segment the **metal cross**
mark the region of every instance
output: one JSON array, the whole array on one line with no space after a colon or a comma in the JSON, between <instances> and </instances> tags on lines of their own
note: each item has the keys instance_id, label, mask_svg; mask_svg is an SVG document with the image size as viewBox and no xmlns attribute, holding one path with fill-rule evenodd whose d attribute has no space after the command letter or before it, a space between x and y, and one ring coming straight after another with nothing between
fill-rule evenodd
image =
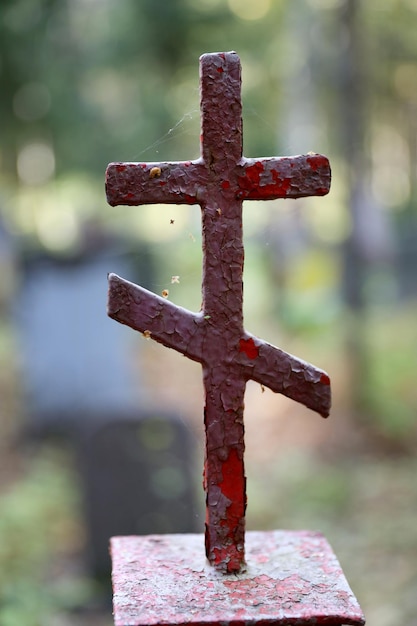
<instances>
[{"instance_id":1,"label":"metal cross","mask_svg":"<svg viewBox=\"0 0 417 626\"><path fill-rule=\"evenodd\" d=\"M326 373L248 333L243 326L243 277L242 201L325 195L330 188L330 168L327 158L318 154L290 157L249 159L242 156L241 65L236 52L204 54L200 59L201 157L195 161L147 163L111 163L106 171L106 191L109 205L137 205L155 203L200 204L202 214L203 256L202 311L196 313L183 309L160 297L113 274L109 275L109 294L108 313L110 317L201 363L203 371L205 402L206 451L204 477L206 496L206 553L210 563L222 572L238 572L244 563L246 484L244 469L244 395L246 382L251 379L304 405L327 417L330 406L330 380Z\"/></svg>"}]
</instances>

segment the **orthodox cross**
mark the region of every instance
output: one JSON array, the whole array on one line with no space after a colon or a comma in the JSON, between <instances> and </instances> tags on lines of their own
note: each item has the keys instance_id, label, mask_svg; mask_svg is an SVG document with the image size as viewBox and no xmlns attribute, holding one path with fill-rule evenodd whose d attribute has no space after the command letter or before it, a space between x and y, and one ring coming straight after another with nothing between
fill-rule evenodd
<instances>
[{"instance_id":1,"label":"orthodox cross","mask_svg":"<svg viewBox=\"0 0 417 626\"><path fill-rule=\"evenodd\" d=\"M242 157L241 65L236 52L204 54L200 59L201 154L199 159L185 162L111 163L106 172L106 197L110 205L136 205L159 203L200 204L202 216L203 253L202 310L197 313L186 310L113 274L109 276L109 316L202 364L205 395L204 417L206 432L204 486L206 493L206 556L215 568L226 573L238 572L244 563L246 484L244 469L244 395L246 382L251 379L302 404L326 417L330 407L330 380L326 373L248 333L243 326L243 274L242 201L326 195L330 186L330 167L326 157L313 153L303 156L251 159Z\"/></svg>"}]
</instances>

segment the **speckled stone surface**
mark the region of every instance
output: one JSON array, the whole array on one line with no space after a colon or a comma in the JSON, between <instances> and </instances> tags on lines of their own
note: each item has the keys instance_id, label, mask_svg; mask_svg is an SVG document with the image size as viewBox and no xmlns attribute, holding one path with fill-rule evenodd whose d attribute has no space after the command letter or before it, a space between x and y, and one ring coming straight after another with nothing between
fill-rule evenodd
<instances>
[{"instance_id":1,"label":"speckled stone surface","mask_svg":"<svg viewBox=\"0 0 417 626\"><path fill-rule=\"evenodd\" d=\"M115 626L198 625L270 626L321 625L334 626L343 624L359 626L365 623L364 617L329 544L321 534L307 531L246 532L246 568L238 574L224 574L209 565L204 556L204 538L202 534L116 537L110 541L113 565L114 612Z\"/></svg>"}]
</instances>

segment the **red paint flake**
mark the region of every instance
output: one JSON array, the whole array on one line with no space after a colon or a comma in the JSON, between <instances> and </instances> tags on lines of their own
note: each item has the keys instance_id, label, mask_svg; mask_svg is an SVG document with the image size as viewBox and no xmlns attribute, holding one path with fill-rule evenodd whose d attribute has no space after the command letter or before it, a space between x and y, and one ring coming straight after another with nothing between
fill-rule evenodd
<instances>
[{"instance_id":1,"label":"red paint flake","mask_svg":"<svg viewBox=\"0 0 417 626\"><path fill-rule=\"evenodd\" d=\"M215 565L221 565L226 564L226 573L235 573L240 570L241 561L241 557L237 551L232 555L231 550L235 547L232 545L222 548L215 547L213 551L215 556ZM238 621L234 620L234 624L238 625Z\"/></svg>"},{"instance_id":2,"label":"red paint flake","mask_svg":"<svg viewBox=\"0 0 417 626\"><path fill-rule=\"evenodd\" d=\"M291 185L290 179L283 179L282 181L278 179L272 183L262 186L255 190L250 193L250 197L253 199L259 198L262 199L268 196L272 198L277 196L284 197L287 195Z\"/></svg>"},{"instance_id":3,"label":"red paint flake","mask_svg":"<svg viewBox=\"0 0 417 626\"><path fill-rule=\"evenodd\" d=\"M185 194L184 197L185 202L190 204L194 204L196 203L196 199L195 196L189 195L190 194Z\"/></svg>"},{"instance_id":4,"label":"red paint flake","mask_svg":"<svg viewBox=\"0 0 417 626\"><path fill-rule=\"evenodd\" d=\"M217 70L217 72L222 73L224 72L224 69L221 67L216 68Z\"/></svg>"},{"instance_id":5,"label":"red paint flake","mask_svg":"<svg viewBox=\"0 0 417 626\"><path fill-rule=\"evenodd\" d=\"M285 597L285 599L295 602L299 601L299 595L308 595L311 591L311 585L300 577L296 572L282 580L277 580L271 576L263 575L253 577L246 580L224 580L223 585L229 589L228 598L237 602L245 601L249 594L255 594L261 588L272 603L275 597Z\"/></svg>"},{"instance_id":6,"label":"red paint flake","mask_svg":"<svg viewBox=\"0 0 417 626\"><path fill-rule=\"evenodd\" d=\"M230 182L226 180L227 181L222 181L221 185L222 189L224 189L225 190L230 188Z\"/></svg>"},{"instance_id":7,"label":"red paint flake","mask_svg":"<svg viewBox=\"0 0 417 626\"><path fill-rule=\"evenodd\" d=\"M233 517L240 518L244 511L242 511L242 496L244 492L245 484L243 458L240 458L236 449L232 448L227 459L222 465L222 474L223 480L219 485L224 496L226 496L231 502L227 510L227 514L228 518Z\"/></svg>"},{"instance_id":8,"label":"red paint flake","mask_svg":"<svg viewBox=\"0 0 417 626\"><path fill-rule=\"evenodd\" d=\"M147 169L148 167L149 166L145 163L141 163L140 166L142 169Z\"/></svg>"},{"instance_id":9,"label":"red paint flake","mask_svg":"<svg viewBox=\"0 0 417 626\"><path fill-rule=\"evenodd\" d=\"M115 167L118 172L122 172L126 170L126 165L122 164L117 164Z\"/></svg>"},{"instance_id":10,"label":"red paint flake","mask_svg":"<svg viewBox=\"0 0 417 626\"><path fill-rule=\"evenodd\" d=\"M324 373L323 372L320 379L320 383L327 385L330 385L330 379L328 375Z\"/></svg>"},{"instance_id":11,"label":"red paint flake","mask_svg":"<svg viewBox=\"0 0 417 626\"><path fill-rule=\"evenodd\" d=\"M238 177L238 185L240 190L237 195L239 197L249 197L252 199L259 199L278 196L285 197L290 189L291 185L291 178L280 179L278 171L274 170L269 171L272 178L272 182L264 184L261 183L261 175L264 171L264 166L261 161L257 161L252 165L248 166L245 170L244 176Z\"/></svg>"},{"instance_id":12,"label":"red paint flake","mask_svg":"<svg viewBox=\"0 0 417 626\"><path fill-rule=\"evenodd\" d=\"M240 339L239 346L239 352L243 352L247 355L249 359L256 359L259 354L259 349L254 342L253 338L249 338L248 340Z\"/></svg>"},{"instance_id":13,"label":"red paint flake","mask_svg":"<svg viewBox=\"0 0 417 626\"><path fill-rule=\"evenodd\" d=\"M327 168L328 166L328 159L325 157L321 155L315 155L307 159L307 161L313 171L317 171L320 168Z\"/></svg>"},{"instance_id":14,"label":"red paint flake","mask_svg":"<svg viewBox=\"0 0 417 626\"><path fill-rule=\"evenodd\" d=\"M247 181L251 183L251 186L256 186L260 184L260 174L264 171L264 167L261 161L257 161L256 163L252 165L247 167L245 171L245 177Z\"/></svg>"},{"instance_id":15,"label":"red paint flake","mask_svg":"<svg viewBox=\"0 0 417 626\"><path fill-rule=\"evenodd\" d=\"M224 537L229 540L222 544L213 546L213 551L216 564L221 565L225 563L227 572L235 572L239 570L242 562L242 554L235 542L235 535L236 529L241 523L245 513L246 505L246 479L244 473L244 466L243 455L240 456L236 448L231 448L227 459L223 462L221 467L222 479L219 486L223 495L229 502L226 511L225 518L220 520L219 526L223 528Z\"/></svg>"},{"instance_id":16,"label":"red paint flake","mask_svg":"<svg viewBox=\"0 0 417 626\"><path fill-rule=\"evenodd\" d=\"M285 178L281 180L277 171L273 170L272 172L272 176L274 183L274 187L281 193L287 194L290 188L291 184L291 179L287 178Z\"/></svg>"},{"instance_id":17,"label":"red paint flake","mask_svg":"<svg viewBox=\"0 0 417 626\"><path fill-rule=\"evenodd\" d=\"M184 162L185 167L188 167L192 165L191 161L188 161Z\"/></svg>"},{"instance_id":18,"label":"red paint flake","mask_svg":"<svg viewBox=\"0 0 417 626\"><path fill-rule=\"evenodd\" d=\"M161 186L165 186L167 184L166 181L160 181L159 184Z\"/></svg>"}]
</instances>

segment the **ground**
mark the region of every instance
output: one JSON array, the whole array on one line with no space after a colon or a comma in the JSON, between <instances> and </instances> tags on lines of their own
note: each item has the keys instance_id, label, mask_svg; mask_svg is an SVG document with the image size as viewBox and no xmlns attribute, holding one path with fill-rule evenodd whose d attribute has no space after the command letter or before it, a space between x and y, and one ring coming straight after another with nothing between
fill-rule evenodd
<instances>
[{"instance_id":1,"label":"ground","mask_svg":"<svg viewBox=\"0 0 417 626\"><path fill-rule=\"evenodd\" d=\"M389 457L367 450L344 408L343 393L336 392L336 404L328 421L254 384L249 384L246 397L246 471L248 478L247 529L308 529L321 531L332 545L370 626L417 625L417 602L415 591L417 580L417 494L415 488L417 460L407 455ZM12 444L16 429L4 422L0 508L0 531L7 539L0 550L1 591L0 624L7 626L112 626L110 599L99 594L82 565L83 525L79 510L76 473L69 451L47 443L32 449ZM173 404L190 429L197 450L196 473L200 475L203 457L202 390L200 366L144 340L147 366L145 374L149 397L158 399L159 406ZM343 383L341 374L334 382L336 389Z\"/></svg>"}]
</instances>

